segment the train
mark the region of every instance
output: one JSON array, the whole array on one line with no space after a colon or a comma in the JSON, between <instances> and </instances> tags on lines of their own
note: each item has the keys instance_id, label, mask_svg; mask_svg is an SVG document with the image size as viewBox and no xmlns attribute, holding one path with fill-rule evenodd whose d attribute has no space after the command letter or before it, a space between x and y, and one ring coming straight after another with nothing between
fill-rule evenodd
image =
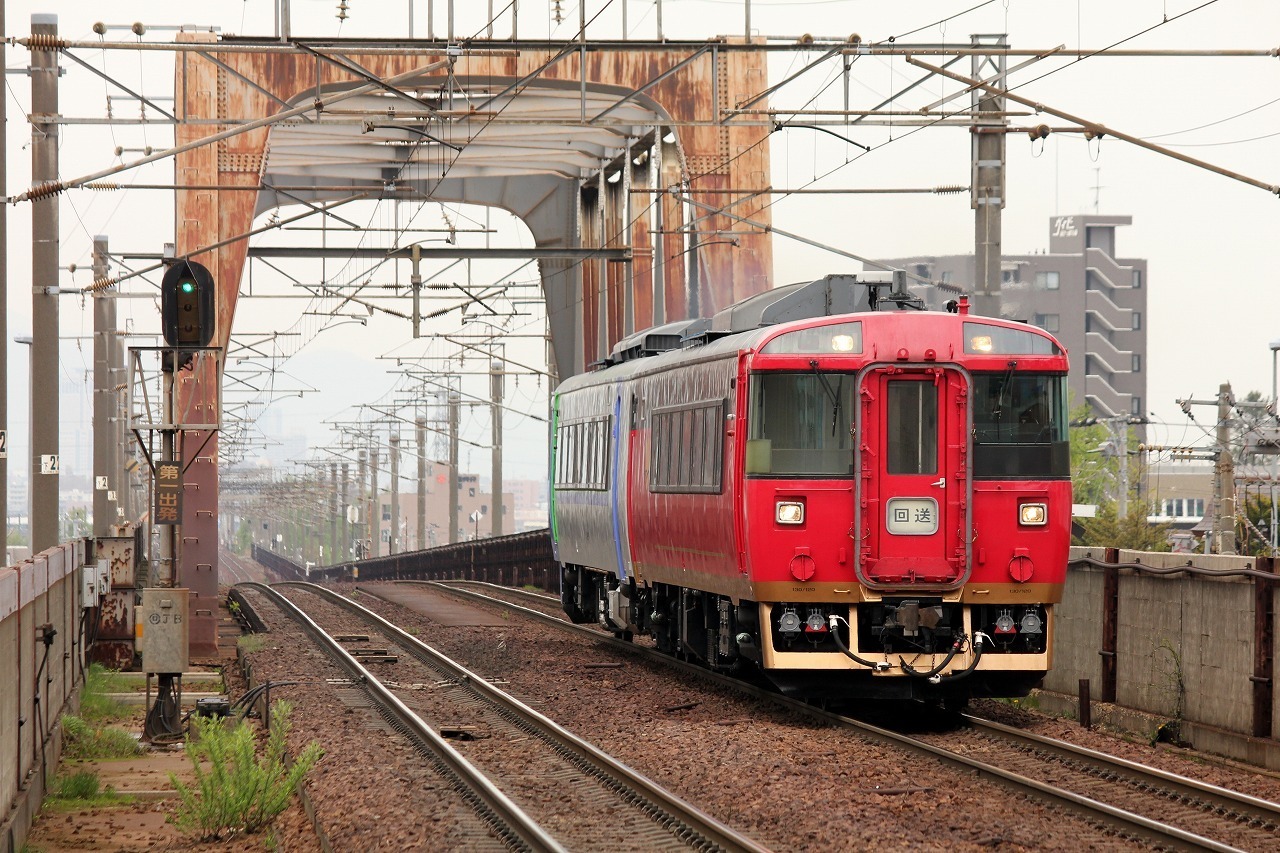
<instances>
[{"instance_id":1,"label":"train","mask_svg":"<svg viewBox=\"0 0 1280 853\"><path fill-rule=\"evenodd\" d=\"M908 289L903 271L829 276L760 293L706 318L669 323L628 336L591 370L564 380L553 394L551 453L551 534L564 611L574 623L598 623L622 639L648 635L662 651L718 671L760 675L783 693L818 700L902 699L960 708L973 697L1025 697L1051 667L1055 605L1061 600L1068 558L1071 512L1066 349L1050 333L1024 322L974 315L965 297L931 311Z\"/></svg>"}]
</instances>

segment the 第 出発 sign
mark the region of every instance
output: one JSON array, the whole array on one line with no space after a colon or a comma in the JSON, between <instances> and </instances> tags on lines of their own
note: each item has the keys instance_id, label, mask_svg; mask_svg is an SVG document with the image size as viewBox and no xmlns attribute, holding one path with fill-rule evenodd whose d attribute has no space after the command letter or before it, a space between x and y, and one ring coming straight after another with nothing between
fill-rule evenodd
<instances>
[{"instance_id":1,"label":"\u7b2c \u51fa\u767a sign","mask_svg":"<svg viewBox=\"0 0 1280 853\"><path fill-rule=\"evenodd\" d=\"M162 460L155 464L155 492L154 523L158 525L176 525L181 523L182 501L182 467L180 461Z\"/></svg>"}]
</instances>

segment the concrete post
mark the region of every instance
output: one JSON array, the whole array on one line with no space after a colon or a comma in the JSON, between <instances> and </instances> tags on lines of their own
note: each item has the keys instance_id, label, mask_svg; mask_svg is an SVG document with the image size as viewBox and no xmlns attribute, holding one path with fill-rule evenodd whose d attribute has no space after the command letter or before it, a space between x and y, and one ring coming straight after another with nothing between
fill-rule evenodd
<instances>
[{"instance_id":1,"label":"concrete post","mask_svg":"<svg viewBox=\"0 0 1280 853\"><path fill-rule=\"evenodd\" d=\"M424 417L418 417L415 422L417 453L417 491L416 548L420 550L428 547L428 541L426 533L426 492L427 476L426 453L426 421Z\"/></svg>"},{"instance_id":2,"label":"concrete post","mask_svg":"<svg viewBox=\"0 0 1280 853\"><path fill-rule=\"evenodd\" d=\"M358 505L360 514L364 517L363 525L357 525L357 529L360 533L360 539L372 538L372 518L366 500L368 453L366 449L361 449L358 454L358 480L359 484ZM368 556L368 554L357 552L357 557Z\"/></svg>"},{"instance_id":3,"label":"concrete post","mask_svg":"<svg viewBox=\"0 0 1280 853\"><path fill-rule=\"evenodd\" d=\"M42 472L42 457L58 458L59 450L59 329L57 300L59 268L59 196L53 193L32 202L32 309L30 455L30 521L32 554L36 554L59 543L59 474ZM34 187L59 180L58 151L59 124L38 120L42 116L54 117L59 111L58 84L58 50L33 48L31 52L32 132L32 183ZM31 34L54 44L58 35L57 15L34 13L31 17Z\"/></svg>"},{"instance_id":4,"label":"concrete post","mask_svg":"<svg viewBox=\"0 0 1280 853\"><path fill-rule=\"evenodd\" d=\"M329 547L324 560L318 562L322 565L336 565L339 561L337 555L339 530L338 519L340 504L338 473L338 462L330 462L331 472L330 507L329 517L330 515Z\"/></svg>"},{"instance_id":5,"label":"concrete post","mask_svg":"<svg viewBox=\"0 0 1280 853\"><path fill-rule=\"evenodd\" d=\"M350 506L349 493L350 482L349 463L344 461L341 466L340 531L339 551L335 556L335 563L345 562L349 558L351 541L351 529L348 506Z\"/></svg>"},{"instance_id":6,"label":"concrete post","mask_svg":"<svg viewBox=\"0 0 1280 853\"><path fill-rule=\"evenodd\" d=\"M1236 505L1234 486L1234 466L1231 450L1230 417L1232 405L1232 393L1230 383L1220 385L1218 400L1218 418L1216 434L1218 457L1215 466L1215 553L1232 556L1237 553L1235 529Z\"/></svg>"},{"instance_id":7,"label":"concrete post","mask_svg":"<svg viewBox=\"0 0 1280 853\"><path fill-rule=\"evenodd\" d=\"M459 450L458 440L460 412L460 394L451 390L448 395L449 435L449 477L447 501L446 505L449 519L449 532L448 545L460 541L458 511L458 472Z\"/></svg>"},{"instance_id":8,"label":"concrete post","mask_svg":"<svg viewBox=\"0 0 1280 853\"><path fill-rule=\"evenodd\" d=\"M93 299L93 476L93 536L100 537L110 536L110 525L116 521L115 505L108 498L108 490L114 490L121 501L128 484L120 478L116 444L117 432L112 421L117 409L112 367L115 345L116 312L114 299L96 295ZM93 277L96 282L109 274L107 258L107 237L97 235L93 240Z\"/></svg>"},{"instance_id":9,"label":"concrete post","mask_svg":"<svg viewBox=\"0 0 1280 853\"><path fill-rule=\"evenodd\" d=\"M972 150L971 204L975 212L974 314L1000 317L1001 303L1002 212L1005 202L1005 127L1007 120L1002 116L983 117L987 113L998 113L1004 111L1005 99L976 88L972 94L972 108L974 112ZM971 76L978 80L1002 73L1005 65L1004 56L995 54L973 54ZM1005 46L1007 39L1002 35L997 37L974 35L971 40L975 49L986 45ZM996 85L1003 87L1003 78L998 78Z\"/></svg>"},{"instance_id":10,"label":"concrete post","mask_svg":"<svg viewBox=\"0 0 1280 853\"><path fill-rule=\"evenodd\" d=\"M370 556L381 556L381 516L378 480L378 474L380 455L376 430L371 430L370 439L370 499L369 522Z\"/></svg>"},{"instance_id":11,"label":"concrete post","mask_svg":"<svg viewBox=\"0 0 1280 853\"><path fill-rule=\"evenodd\" d=\"M400 438L397 425L389 438L390 468L390 505L391 525L389 535L389 554L393 555L399 552L399 472L400 450Z\"/></svg>"},{"instance_id":12,"label":"concrete post","mask_svg":"<svg viewBox=\"0 0 1280 853\"><path fill-rule=\"evenodd\" d=\"M491 465L492 493L490 509L491 517L491 536L500 536L504 534L503 512L502 431L503 364L500 360L492 360L491 366L492 432Z\"/></svg>"},{"instance_id":13,"label":"concrete post","mask_svg":"<svg viewBox=\"0 0 1280 853\"><path fill-rule=\"evenodd\" d=\"M8 349L9 333L7 321L8 310L7 263L0 263L0 306L5 306L6 310L0 312L0 429L4 434L4 452L0 453L0 510L4 517L0 530L7 544L8 538L8 466L9 426L7 418L8 380ZM0 258L8 258L7 223L7 205L0 204ZM7 97L0 100L0 152L7 152ZM7 155L0 157L0 197L7 197ZM0 39L0 67L7 67L7 45ZM0 3L0 33L6 32L4 4ZM7 556L3 563L8 566Z\"/></svg>"}]
</instances>

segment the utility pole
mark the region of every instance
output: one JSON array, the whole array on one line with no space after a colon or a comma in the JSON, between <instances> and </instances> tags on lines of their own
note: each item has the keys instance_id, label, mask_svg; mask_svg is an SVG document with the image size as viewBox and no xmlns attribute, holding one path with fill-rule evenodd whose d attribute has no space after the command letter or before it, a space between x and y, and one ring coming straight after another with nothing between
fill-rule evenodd
<instances>
[{"instance_id":1,"label":"utility pole","mask_svg":"<svg viewBox=\"0 0 1280 853\"><path fill-rule=\"evenodd\" d=\"M59 196L54 192L32 202L32 308L30 454L29 470L31 553L35 555L59 543L59 345L58 296L59 256ZM31 15L32 38L51 47L31 47L32 137L32 186L51 184L59 179L58 141L59 75L58 51L52 48L58 37L57 15L40 13Z\"/></svg>"},{"instance_id":2,"label":"utility pole","mask_svg":"<svg viewBox=\"0 0 1280 853\"><path fill-rule=\"evenodd\" d=\"M458 495L458 472L459 450L458 438L460 413L460 393L451 390L448 394L449 436L449 478L447 504L449 523L449 535L448 544L459 542Z\"/></svg>"},{"instance_id":3,"label":"utility pole","mask_svg":"<svg viewBox=\"0 0 1280 853\"><path fill-rule=\"evenodd\" d=\"M502 430L503 363L495 359L491 363L492 433L492 467L491 536L500 536L504 534L503 513Z\"/></svg>"},{"instance_id":4,"label":"utility pole","mask_svg":"<svg viewBox=\"0 0 1280 853\"><path fill-rule=\"evenodd\" d=\"M419 550L427 548L426 523L426 490L427 476L426 453L426 417L418 417L415 421L417 452L417 505L416 548Z\"/></svg>"},{"instance_id":5,"label":"utility pole","mask_svg":"<svg viewBox=\"0 0 1280 853\"><path fill-rule=\"evenodd\" d=\"M0 432L3 436L3 449L0 453L0 510L4 515L4 521L0 525L0 532L8 543L8 467L7 458L10 437L7 416L8 380L8 348L9 334L7 320L8 311L7 266L8 251L7 230L7 205L0 203L0 257L7 260L0 263L0 306L6 310L0 310ZM7 197L7 98L0 98L0 197ZM7 68L7 45L0 39L0 68ZM0 3L0 34L6 33L4 4ZM8 566L7 549L4 564Z\"/></svg>"},{"instance_id":6,"label":"utility pole","mask_svg":"<svg viewBox=\"0 0 1280 853\"><path fill-rule=\"evenodd\" d=\"M393 431L389 438L390 467L391 517L391 524L389 538L389 556L398 553L399 543L399 484L400 438L398 425L392 425Z\"/></svg>"},{"instance_id":7,"label":"utility pole","mask_svg":"<svg viewBox=\"0 0 1280 853\"><path fill-rule=\"evenodd\" d=\"M112 417L117 411L112 368L114 360L116 316L114 299L97 296L93 298L93 476L93 536L97 538L108 537L115 515L108 490L115 490L118 499L122 498L127 484L119 478L119 467L116 463L116 431L112 424ZM92 273L95 281L104 280L109 273L106 236L95 236L92 245Z\"/></svg>"},{"instance_id":8,"label":"utility pole","mask_svg":"<svg viewBox=\"0 0 1280 853\"><path fill-rule=\"evenodd\" d=\"M1214 536L1216 553L1227 555L1237 554L1235 529L1236 503L1234 488L1234 465L1230 447L1230 430L1229 421L1233 400L1230 383L1220 385L1218 397L1218 418L1216 436L1218 454L1215 470L1214 490L1216 513Z\"/></svg>"},{"instance_id":9,"label":"utility pole","mask_svg":"<svg viewBox=\"0 0 1280 853\"><path fill-rule=\"evenodd\" d=\"M369 522L370 556L380 556L381 552L380 544L381 540L381 515L378 482L378 472L380 457L377 433L375 427L370 433L370 501Z\"/></svg>"},{"instance_id":10,"label":"utility pole","mask_svg":"<svg viewBox=\"0 0 1280 853\"><path fill-rule=\"evenodd\" d=\"M1210 452L1214 461L1212 525L1205 543L1207 553L1233 555L1237 553L1235 532L1236 504L1234 484L1234 462L1231 454L1230 439L1230 413L1235 403L1230 384L1226 383L1220 385L1216 400L1180 399L1176 401L1187 416L1192 418L1191 405L1217 405L1217 421L1215 439L1216 447Z\"/></svg>"},{"instance_id":11,"label":"utility pole","mask_svg":"<svg viewBox=\"0 0 1280 853\"><path fill-rule=\"evenodd\" d=\"M366 499L368 453L366 449L361 449L358 454L358 476L359 486L358 505L360 509L360 513L364 515L364 522L360 537L363 540L372 538L372 519ZM357 558L366 557L370 555L359 548L356 553Z\"/></svg>"},{"instance_id":12,"label":"utility pole","mask_svg":"<svg viewBox=\"0 0 1280 853\"><path fill-rule=\"evenodd\" d=\"M350 536L349 489L350 484L349 475L349 463L345 461L341 463L340 527L341 531L339 550L332 564L338 564L347 560L350 552L351 534Z\"/></svg>"},{"instance_id":13,"label":"utility pole","mask_svg":"<svg viewBox=\"0 0 1280 853\"><path fill-rule=\"evenodd\" d=\"M1003 115L1005 98L980 89L974 89L971 94L972 120L972 152L971 205L975 212L974 314L999 317L1001 313L1002 210L1005 205L1005 159L1007 119ZM975 79L994 79L994 85L1004 89L1005 56L997 53L972 55L971 77ZM972 45L976 50L985 47L1004 48L1008 39L1003 35L972 35Z\"/></svg>"},{"instance_id":14,"label":"utility pole","mask_svg":"<svg viewBox=\"0 0 1280 853\"><path fill-rule=\"evenodd\" d=\"M329 550L327 561L318 561L322 565L336 565L339 561L336 556L339 530L338 519L340 508L340 500L338 476L338 463L334 460L330 465L331 482L330 497L330 521Z\"/></svg>"}]
</instances>

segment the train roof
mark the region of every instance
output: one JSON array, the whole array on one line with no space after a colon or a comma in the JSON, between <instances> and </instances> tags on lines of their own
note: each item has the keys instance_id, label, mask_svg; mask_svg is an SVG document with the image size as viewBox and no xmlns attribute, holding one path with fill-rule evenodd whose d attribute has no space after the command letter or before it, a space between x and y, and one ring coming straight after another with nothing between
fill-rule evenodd
<instances>
[{"instance_id":1,"label":"train roof","mask_svg":"<svg viewBox=\"0 0 1280 853\"><path fill-rule=\"evenodd\" d=\"M956 312L919 311L919 302L905 290L905 274L899 270L890 272L830 275L818 280L777 287L741 301L707 318L677 321L637 332L619 341L596 370L567 379L560 385L560 391L620 380L695 360L713 359L756 348L768 338L787 331L856 319L864 322L878 316L891 325L906 312L918 316L957 317ZM1043 330L1014 320L963 314L966 321L1024 331L1051 340L1056 354L1066 353L1057 340ZM902 310L889 312L881 308L888 302Z\"/></svg>"}]
</instances>

